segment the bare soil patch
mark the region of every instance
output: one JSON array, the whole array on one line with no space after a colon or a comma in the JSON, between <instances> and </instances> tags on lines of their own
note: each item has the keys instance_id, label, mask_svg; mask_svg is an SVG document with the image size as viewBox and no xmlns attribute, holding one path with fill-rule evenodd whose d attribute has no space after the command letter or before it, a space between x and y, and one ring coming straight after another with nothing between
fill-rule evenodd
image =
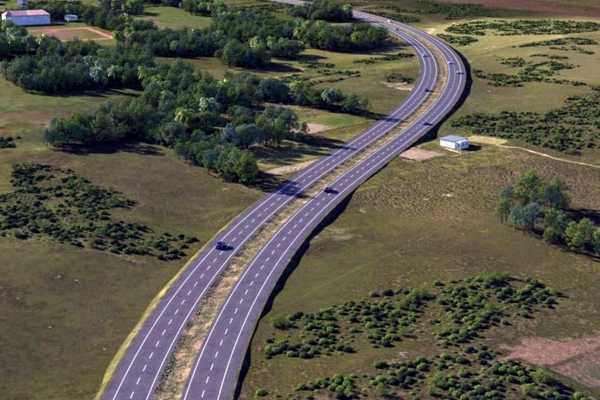
<instances>
[{"instance_id":1,"label":"bare soil patch","mask_svg":"<svg viewBox=\"0 0 600 400\"><path fill-rule=\"evenodd\" d=\"M403 91L411 91L414 87L414 85L408 83L400 82L393 83L391 82L383 82L384 85L391 88Z\"/></svg>"},{"instance_id":2,"label":"bare soil patch","mask_svg":"<svg viewBox=\"0 0 600 400\"><path fill-rule=\"evenodd\" d=\"M468 137L468 140L471 142L494 145L502 145L506 143L508 141L505 139L492 137L477 135L473 135Z\"/></svg>"},{"instance_id":3,"label":"bare soil patch","mask_svg":"<svg viewBox=\"0 0 600 400\"><path fill-rule=\"evenodd\" d=\"M43 35L52 36L62 41L69 41L78 38L82 40L109 40L114 38L111 33L98 28L86 27L44 27L42 28L35 28L28 30L34 35Z\"/></svg>"},{"instance_id":4,"label":"bare soil patch","mask_svg":"<svg viewBox=\"0 0 600 400\"><path fill-rule=\"evenodd\" d=\"M401 154L400 157L411 160L420 161L431 159L437 157L444 155L438 152L417 148L411 148Z\"/></svg>"},{"instance_id":5,"label":"bare soil patch","mask_svg":"<svg viewBox=\"0 0 600 400\"><path fill-rule=\"evenodd\" d=\"M312 134L317 133L318 133L331 129L331 127L327 125L315 123L309 123L307 124L308 132Z\"/></svg>"},{"instance_id":6,"label":"bare soil patch","mask_svg":"<svg viewBox=\"0 0 600 400\"><path fill-rule=\"evenodd\" d=\"M309 160L307 161L301 162L291 165L279 167L274 168L267 171L267 173L274 175L285 175L294 173L302 170L306 168L316 160Z\"/></svg>"},{"instance_id":7,"label":"bare soil patch","mask_svg":"<svg viewBox=\"0 0 600 400\"><path fill-rule=\"evenodd\" d=\"M600 5L589 5L573 2L569 4L564 3L557 3L556 1L540 0L438 0L444 3L463 3L480 4L487 7L497 9L518 10L542 13L552 15L573 16L600 17Z\"/></svg>"},{"instance_id":8,"label":"bare soil patch","mask_svg":"<svg viewBox=\"0 0 600 400\"><path fill-rule=\"evenodd\" d=\"M600 331L594 335L575 339L571 338L559 340L554 340L541 337L531 337L523 339L516 345L502 347L510 352L506 358L523 360L529 363L547 367L555 371L571 378L589 387L600 387Z\"/></svg>"}]
</instances>

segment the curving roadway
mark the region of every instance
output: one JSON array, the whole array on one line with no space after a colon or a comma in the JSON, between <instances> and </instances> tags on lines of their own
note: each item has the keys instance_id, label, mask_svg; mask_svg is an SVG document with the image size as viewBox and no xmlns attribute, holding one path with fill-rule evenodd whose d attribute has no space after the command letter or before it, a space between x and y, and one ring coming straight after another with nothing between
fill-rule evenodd
<instances>
[{"instance_id":1,"label":"curving roadway","mask_svg":"<svg viewBox=\"0 0 600 400\"><path fill-rule=\"evenodd\" d=\"M416 85L405 102L383 119L330 155L319 160L284 184L275 192L264 197L239 216L214 239L180 275L145 321L119 362L102 396L103 400L149 400L159 383L161 374L178 340L200 301L226 268L230 260L249 239L275 215L295 198L338 166L356 155L407 119L428 100L440 77L438 65L430 47L436 47L442 54L449 72L441 95L428 110L398 137L339 177L327 190L312 198L293 215L251 262L220 310L196 361L184 392L184 400L200 399L219 400L233 398L244 357L260 315L271 293L292 257L315 228L345 197L397 155L422 137L454 108L464 91L466 78L464 65L456 53L442 41L410 26L389 21L384 18L361 12L355 12L355 17L382 26L415 48L421 67L421 73ZM227 243L227 249L218 249L215 245L217 241Z\"/></svg>"}]
</instances>

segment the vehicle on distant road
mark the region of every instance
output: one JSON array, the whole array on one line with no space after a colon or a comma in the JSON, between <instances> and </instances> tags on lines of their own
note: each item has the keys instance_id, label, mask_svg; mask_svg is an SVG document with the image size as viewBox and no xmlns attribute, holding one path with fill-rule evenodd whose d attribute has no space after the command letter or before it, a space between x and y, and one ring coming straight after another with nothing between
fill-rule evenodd
<instances>
[{"instance_id":1,"label":"vehicle on distant road","mask_svg":"<svg viewBox=\"0 0 600 400\"><path fill-rule=\"evenodd\" d=\"M215 246L217 250L229 250L231 247L226 244L226 243L222 241L218 241Z\"/></svg>"}]
</instances>

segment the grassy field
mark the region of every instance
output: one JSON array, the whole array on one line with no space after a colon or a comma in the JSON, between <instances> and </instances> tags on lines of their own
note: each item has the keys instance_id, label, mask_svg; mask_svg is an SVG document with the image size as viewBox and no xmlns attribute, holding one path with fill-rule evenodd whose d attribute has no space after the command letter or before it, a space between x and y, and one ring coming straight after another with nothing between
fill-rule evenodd
<instances>
[{"instance_id":1,"label":"grassy field","mask_svg":"<svg viewBox=\"0 0 600 400\"><path fill-rule=\"evenodd\" d=\"M175 7L146 5L144 11L144 16L140 19L145 19L153 21L158 26L162 28L168 28L175 29L185 27L197 29L208 27L211 23L211 17L195 16L181 9Z\"/></svg>"},{"instance_id":2,"label":"grassy field","mask_svg":"<svg viewBox=\"0 0 600 400\"><path fill-rule=\"evenodd\" d=\"M250 368L243 385L240 399L251 399L258 388L266 388L274 399L277 394L285 396L299 384L334 374L372 372L373 361L384 359L407 359L436 352L435 346L422 335L413 340L405 340L391 349L358 347L358 353L331 356L310 360L282 357L267 360L264 353L265 341L277 333L272 324L275 319L298 311L314 312L331 305L369 297L371 291L402 287L426 288L438 280L447 281L475 275L485 271L510 273L515 276L536 278L567 295L554 312L545 313L539 318L509 328L495 329L486 343L493 346L514 345L521 337L540 337L551 338L580 337L597 333L600 323L599 300L596 294L600 265L591 259L565 252L500 223L494 212L495 197L499 188L509 183L522 171L533 168L545 176L560 176L571 188L575 208L600 209L600 171L545 160L516 151L484 147L480 151L458 155L449 155L423 162L395 161L356 192L344 213L316 237L274 301L273 306L262 320L253 339ZM597 380L600 376L591 370Z\"/></svg>"},{"instance_id":3,"label":"grassy field","mask_svg":"<svg viewBox=\"0 0 600 400\"><path fill-rule=\"evenodd\" d=\"M598 175L583 169L492 148L462 157L445 157L421 163L397 161L356 193L346 212L312 242L311 247L259 328L253 345L252 366L243 388L243 397L248 399L257 387L274 387L269 382L282 382L279 389L282 394L296 383L328 372L366 369L383 351L365 351L354 355L307 362L282 358L267 363L261 352L273 318L296 310L312 310L360 296L394 282L404 286L424 286L439 278L463 277L486 269L534 275L571 295L555 315L520 328L519 334L559 337L594 333L600 319L597 311L597 263L563 252L499 224L492 211L492 198L498 187L527 166L539 167L546 175L559 174L571 185L576 206L599 209ZM43 240L22 241L0 237L0 375L0 390L7 399L79 399L92 397L112 356L157 291L181 266L184 262L162 262L152 258L121 257L93 250L83 250ZM0 78L0 135L20 136L16 149L0 150L0 193L10 192L10 165L31 160L69 168L100 186L115 188L139 203L133 209L118 212L124 220L144 222L154 229L197 235L201 245L239 212L262 194L257 190L225 183L201 169L188 166L162 147L142 146L87 155L51 151L42 142L42 129L53 116L94 109L103 101L133 93L55 97L29 94ZM365 64L354 61L380 57L406 50L394 48L387 51L368 54L345 54L308 50L305 60L292 62L277 60L272 71L254 71L263 76L304 75L324 86L332 86L368 97L375 112L386 112L409 93L385 83L386 73L399 72L414 79L418 69L414 58ZM331 140L308 146L288 141L281 149L257 149L262 169L297 163L324 154L371 123L370 119L309 109L297 109L302 120L318 126L321 136ZM586 89L534 83L522 88L493 88L476 79L469 99L458 115L484 110L512 109L543 111ZM513 49L512 44L533 39L489 36L462 50L474 67L494 71L502 69L495 56L526 55L536 49ZM148 6L146 17L163 27L204 27L210 22L207 18L190 15L176 8ZM569 53L579 68L562 74L600 84L595 65L598 57ZM227 69L217 58L192 60L198 69L222 76ZM449 22L438 16L425 16L422 27L440 31ZM495 336L494 342L507 342L512 330ZM600 38L597 33L579 35ZM255 4L242 0L235 5Z\"/></svg>"}]
</instances>

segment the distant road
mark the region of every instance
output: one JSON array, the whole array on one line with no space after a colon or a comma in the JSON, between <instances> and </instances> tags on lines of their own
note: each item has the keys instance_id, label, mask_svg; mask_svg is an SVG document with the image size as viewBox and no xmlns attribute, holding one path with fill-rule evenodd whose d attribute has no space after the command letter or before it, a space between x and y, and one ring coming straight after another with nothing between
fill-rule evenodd
<instances>
[{"instance_id":1,"label":"distant road","mask_svg":"<svg viewBox=\"0 0 600 400\"><path fill-rule=\"evenodd\" d=\"M391 22L384 18L362 12L354 12L356 18L385 27L391 33L415 48L421 68L421 74L415 87L407 99L386 117L330 155L322 158L256 203L239 216L196 258L171 287L144 323L120 361L102 396L102 400L119 400L150 399L158 384L163 369L185 327L200 301L226 268L230 260L259 229L295 198L342 163L352 158L413 115L431 97L431 91L439 82L441 68L429 47L435 48L442 54L448 73L441 94L424 114L398 137L336 179L327 190L313 197L294 214L259 253L247 268L221 309L200 352L185 390L184 399L229 400L233 398L243 360L258 320L271 293L292 257L315 228L344 198L396 156L422 137L450 112L458 102L464 90L466 81L465 68L460 58L451 48L439 39L407 25ZM224 242L228 248L218 250L216 242Z\"/></svg>"}]
</instances>

